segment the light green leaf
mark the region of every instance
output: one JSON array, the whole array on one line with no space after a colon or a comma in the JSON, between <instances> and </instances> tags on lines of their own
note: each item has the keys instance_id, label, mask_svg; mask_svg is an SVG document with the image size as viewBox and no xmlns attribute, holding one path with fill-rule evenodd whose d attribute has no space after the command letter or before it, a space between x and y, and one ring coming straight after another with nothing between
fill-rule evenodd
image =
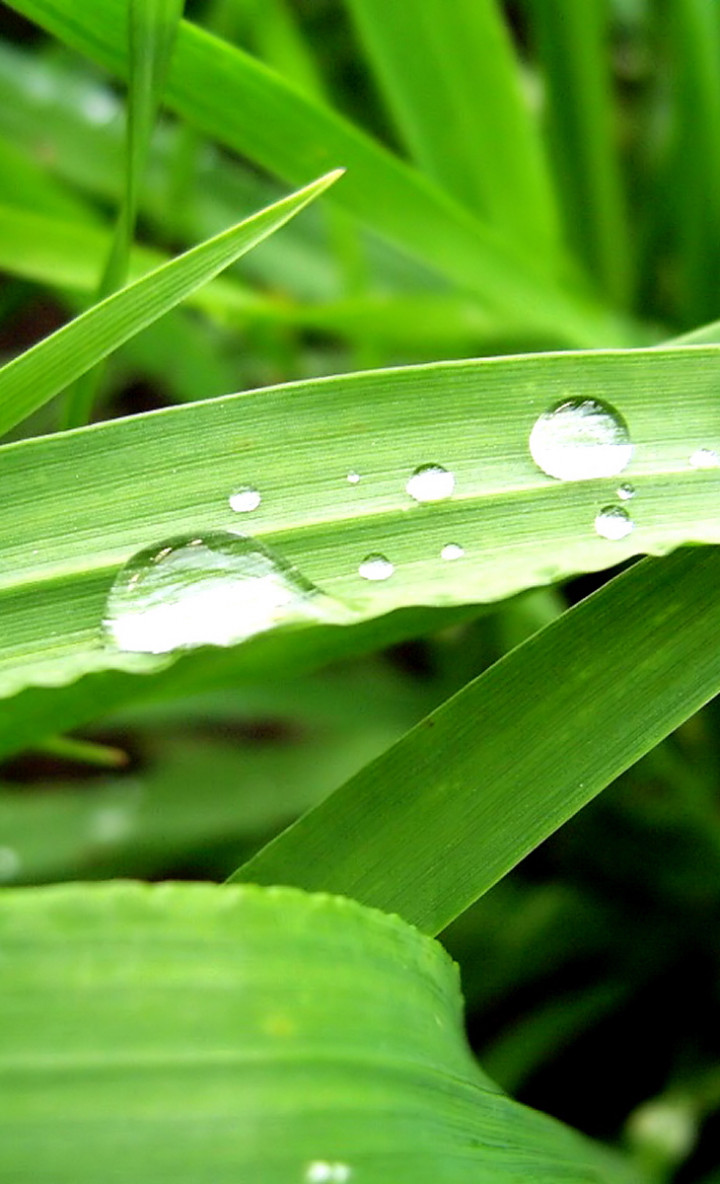
<instances>
[{"instance_id":1,"label":"light green leaf","mask_svg":"<svg viewBox=\"0 0 720 1184\"><path fill-rule=\"evenodd\" d=\"M7 961L0 988L4 1035L0 1055L0 1140L5 1168L16 1184L96 1184L99 1169L119 1184L172 1179L178 1184L289 1184L389 1184L513 1184L520 1177L535 1184L617 1184L634 1179L625 1163L556 1122L507 1099L478 1068L463 1038L457 971L441 947L395 919L341 899L310 897L294 891L196 885L145 886L126 884L7 891L0 916L0 938Z\"/></svg>"},{"instance_id":2,"label":"light green leaf","mask_svg":"<svg viewBox=\"0 0 720 1184\"><path fill-rule=\"evenodd\" d=\"M424 0L419 4L409 4L404 0L347 0L399 128L418 166L470 209L478 212L513 238L521 240L531 255L547 262L549 272L561 261L556 204L538 132L521 89L520 71L507 28L495 2Z\"/></svg>"},{"instance_id":3,"label":"light green leaf","mask_svg":"<svg viewBox=\"0 0 720 1184\"><path fill-rule=\"evenodd\" d=\"M346 894L366 903L397 912L428 932L438 932L601 790L720 690L720 653L715 641L720 627L720 549L681 552L662 561L646 560L610 583L516 649L427 718L386 753L260 852L233 877L252 882L290 884ZM413 841L407 835L411 818Z\"/></svg>"},{"instance_id":4,"label":"light green leaf","mask_svg":"<svg viewBox=\"0 0 720 1184\"><path fill-rule=\"evenodd\" d=\"M0 682L4 693L37 683L59 685L89 671L108 668L147 669L147 656L121 653L103 643L99 632L108 590L121 565L135 552L177 535L227 530L251 534L281 551L311 582L352 609L350 620L359 621L411 605L450 605L494 600L583 571L600 570L642 552L662 553L686 542L720 542L717 489L720 469L690 467L694 451L719 448L720 348L709 346L618 352L567 353L446 363L335 377L256 391L7 446L0 453L5 512L0 527L0 608L5 624L0 641ZM567 398L606 400L624 416L636 451L621 476L558 481L538 470L528 450L529 433L540 414ZM417 504L405 488L417 465L438 464L455 475L454 495L436 504ZM634 525L621 540L601 537L593 524L607 505L623 508ZM369 582L358 571L365 556L380 551L396 569L390 579ZM262 504L249 514L236 514L227 503L231 492L246 484L258 487ZM635 500L622 504L616 492L622 480L636 489ZM463 547L465 555L449 561L440 557L446 544ZM346 478L355 470L361 479L353 485Z\"/></svg>"},{"instance_id":5,"label":"light green leaf","mask_svg":"<svg viewBox=\"0 0 720 1184\"><path fill-rule=\"evenodd\" d=\"M225 267L281 226L333 183L340 174L335 171L172 261L103 301L0 369L0 435L19 422L127 340L215 276Z\"/></svg>"}]
</instances>

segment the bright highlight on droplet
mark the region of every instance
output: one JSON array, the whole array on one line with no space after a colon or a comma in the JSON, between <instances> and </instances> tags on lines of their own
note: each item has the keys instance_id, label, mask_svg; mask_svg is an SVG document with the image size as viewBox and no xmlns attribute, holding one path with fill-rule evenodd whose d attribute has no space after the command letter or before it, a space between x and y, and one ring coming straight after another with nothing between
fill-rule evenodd
<instances>
[{"instance_id":1,"label":"bright highlight on droplet","mask_svg":"<svg viewBox=\"0 0 720 1184\"><path fill-rule=\"evenodd\" d=\"M625 422L615 409L599 400L578 398L564 401L542 414L536 421L529 436L529 449L535 463L546 474L561 480L578 480L616 476L626 468L632 456L633 448Z\"/></svg>"},{"instance_id":2,"label":"bright highlight on droplet","mask_svg":"<svg viewBox=\"0 0 720 1184\"><path fill-rule=\"evenodd\" d=\"M597 534L606 539L613 541L619 541L628 536L633 530L635 525L626 510L619 506L608 506L601 510L595 519L594 525Z\"/></svg>"},{"instance_id":3,"label":"bright highlight on droplet","mask_svg":"<svg viewBox=\"0 0 720 1184\"><path fill-rule=\"evenodd\" d=\"M444 546L441 550L440 555L443 560L450 561L456 560L462 558L465 554L465 550L460 544L450 543Z\"/></svg>"},{"instance_id":4,"label":"bright highlight on droplet","mask_svg":"<svg viewBox=\"0 0 720 1184\"><path fill-rule=\"evenodd\" d=\"M239 513L247 513L256 510L261 504L261 495L255 487L250 486L246 486L239 489L230 496L228 500L232 510Z\"/></svg>"},{"instance_id":5,"label":"bright highlight on droplet","mask_svg":"<svg viewBox=\"0 0 720 1184\"><path fill-rule=\"evenodd\" d=\"M340 623L348 617L343 605L318 591L294 566L253 539L226 532L216 532L202 537L182 536L139 552L121 569L109 593L103 623L107 636L121 651L158 654L205 645L230 646L283 623L314 619Z\"/></svg>"},{"instance_id":6,"label":"bright highlight on droplet","mask_svg":"<svg viewBox=\"0 0 720 1184\"><path fill-rule=\"evenodd\" d=\"M305 1184L346 1184L351 1178L351 1169L348 1164L337 1162L315 1161L308 1165L305 1174Z\"/></svg>"},{"instance_id":7,"label":"bright highlight on droplet","mask_svg":"<svg viewBox=\"0 0 720 1184\"><path fill-rule=\"evenodd\" d=\"M707 448L701 448L694 451L689 459L690 466L695 469L712 469L720 467L720 455L714 450Z\"/></svg>"},{"instance_id":8,"label":"bright highlight on droplet","mask_svg":"<svg viewBox=\"0 0 720 1184\"><path fill-rule=\"evenodd\" d=\"M420 503L437 502L448 498L453 494L455 480L454 474L438 464L425 464L416 468L406 484L406 492L416 501Z\"/></svg>"},{"instance_id":9,"label":"bright highlight on droplet","mask_svg":"<svg viewBox=\"0 0 720 1184\"><path fill-rule=\"evenodd\" d=\"M631 500L635 495L636 491L634 486L629 483L624 483L617 488L616 493L617 496L620 500L625 501Z\"/></svg>"},{"instance_id":10,"label":"bright highlight on droplet","mask_svg":"<svg viewBox=\"0 0 720 1184\"><path fill-rule=\"evenodd\" d=\"M358 568L358 574L363 578L370 581L383 581L389 578L393 575L395 569L393 564L383 555L379 553L371 553L361 562Z\"/></svg>"},{"instance_id":11,"label":"bright highlight on droplet","mask_svg":"<svg viewBox=\"0 0 720 1184\"><path fill-rule=\"evenodd\" d=\"M347 475L346 481L350 484L355 485L360 482L360 474L355 471L350 471Z\"/></svg>"}]
</instances>

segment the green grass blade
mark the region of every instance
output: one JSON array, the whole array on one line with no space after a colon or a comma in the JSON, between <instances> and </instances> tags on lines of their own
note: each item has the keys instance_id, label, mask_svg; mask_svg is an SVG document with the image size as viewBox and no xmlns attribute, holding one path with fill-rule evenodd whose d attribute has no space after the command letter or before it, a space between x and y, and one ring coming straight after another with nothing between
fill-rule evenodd
<instances>
[{"instance_id":1,"label":"green grass blade","mask_svg":"<svg viewBox=\"0 0 720 1184\"><path fill-rule=\"evenodd\" d=\"M99 626L108 589L120 565L138 550L177 534L238 529L276 547L316 585L354 608L357 622L412 605L447 605L499 600L535 585L610 566L643 552L663 553L686 542L720 542L717 467L690 464L695 451L720 451L717 391L720 380L720 348L709 346L632 351L549 354L426 365L308 381L236 395L7 446L0 451L5 511L0 528L0 610L5 625L0 640L0 685L4 692L34 683L61 683L109 665L137 669L136 655L121 655L99 644ZM547 476L533 463L527 441L536 418L570 394L581 400L600 398L617 408L628 424L636 453L622 476L563 482ZM455 475L455 493L444 501L420 506L405 488L418 464L440 464ZM621 540L601 537L593 526L600 509L618 504L618 481L630 481L636 492L626 511L635 525ZM393 577L377 583L362 578L358 568L365 555L381 551L395 567ZM228 506L229 494L243 484L256 485L263 501L253 512L239 515ZM451 563L441 557L446 544L460 545L466 553ZM353 470L361 476L355 485L346 480Z\"/></svg>"},{"instance_id":2,"label":"green grass blade","mask_svg":"<svg viewBox=\"0 0 720 1184\"><path fill-rule=\"evenodd\" d=\"M135 334L166 312L236 259L285 223L337 179L338 172L328 175L174 260L110 297L0 369L0 434L4 433Z\"/></svg>"},{"instance_id":3,"label":"green grass blade","mask_svg":"<svg viewBox=\"0 0 720 1184\"><path fill-rule=\"evenodd\" d=\"M572 1184L631 1184L629 1165L555 1121L510 1100L478 1068L464 1038L457 970L443 949L398 920L344 901L292 892L192 884L122 884L78 885L5 892L0 927L7 963L0 990L4 1032L0 1060L0 1142L12 1184L96 1184L99 1163L112 1163L117 1184L157 1179L186 1184L275 1184L362 1181L366 1184L512 1184L519 1179Z\"/></svg>"},{"instance_id":4,"label":"green grass blade","mask_svg":"<svg viewBox=\"0 0 720 1184\"><path fill-rule=\"evenodd\" d=\"M663 180L670 201L675 204L674 217L678 237L681 304L688 324L716 316L720 310L717 292L717 274L720 263L720 74L717 67L720 56L720 24L716 7L699 0L678 0L660 11L668 50L674 60L671 79L673 110L673 142L668 174Z\"/></svg>"},{"instance_id":5,"label":"green grass blade","mask_svg":"<svg viewBox=\"0 0 720 1184\"><path fill-rule=\"evenodd\" d=\"M386 753L260 852L232 878L253 882L289 884L343 894L399 914L426 931L436 934L615 778L720 691L720 657L715 641L720 625L720 549L711 548L644 562L622 575L515 650L426 719Z\"/></svg>"},{"instance_id":6,"label":"green grass blade","mask_svg":"<svg viewBox=\"0 0 720 1184\"><path fill-rule=\"evenodd\" d=\"M518 63L504 22L495 2L428 0L413 5L401 0L347 0L400 132L416 163L461 202L522 243L531 256L547 262L549 271L557 268L560 253L558 219L553 191L537 128L521 91Z\"/></svg>"},{"instance_id":7,"label":"green grass blade","mask_svg":"<svg viewBox=\"0 0 720 1184\"><path fill-rule=\"evenodd\" d=\"M281 177L303 179L324 164L345 166L348 174L338 201L363 223L497 309L522 320L530 330L556 331L562 325L569 346L634 344L638 333L614 314L561 287L551 285L519 246L471 215L445 193L332 110L308 98L261 63L185 21L180 29L166 93L166 104L201 131ZM120 34L127 0L106 0L101 9L91 0L15 0L12 7L115 73L123 76L128 68Z\"/></svg>"},{"instance_id":8,"label":"green grass blade","mask_svg":"<svg viewBox=\"0 0 720 1184\"><path fill-rule=\"evenodd\" d=\"M609 299L621 304L627 300L630 280L630 246L618 159L616 120L608 66L609 0L588 0L580 5L574 0L545 0L526 5L544 69L548 131L558 176L558 191L564 201L568 236L586 262L590 271Z\"/></svg>"},{"instance_id":9,"label":"green grass blade","mask_svg":"<svg viewBox=\"0 0 720 1184\"><path fill-rule=\"evenodd\" d=\"M129 0L128 21L128 49L129 53L127 131L124 191L113 235L96 294L96 302L100 301L127 282L138 210L139 190L149 148L151 135L183 7L184 0ZM89 421L104 369L100 366L82 375L67 394L63 426L70 428L81 426Z\"/></svg>"}]
</instances>

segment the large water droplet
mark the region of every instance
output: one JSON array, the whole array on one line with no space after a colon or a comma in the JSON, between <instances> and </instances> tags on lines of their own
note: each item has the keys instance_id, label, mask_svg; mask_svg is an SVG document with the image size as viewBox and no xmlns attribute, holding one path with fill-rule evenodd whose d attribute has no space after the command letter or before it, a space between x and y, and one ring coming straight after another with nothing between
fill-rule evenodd
<instances>
[{"instance_id":1,"label":"large water droplet","mask_svg":"<svg viewBox=\"0 0 720 1184\"><path fill-rule=\"evenodd\" d=\"M456 560L463 557L465 553L464 549L461 545L454 543L449 543L442 547L440 554L442 559L448 561Z\"/></svg>"},{"instance_id":2,"label":"large water droplet","mask_svg":"<svg viewBox=\"0 0 720 1184\"><path fill-rule=\"evenodd\" d=\"M720 455L714 450L707 448L701 448L694 451L689 459L690 466L695 469L712 469L720 467Z\"/></svg>"},{"instance_id":3,"label":"large water droplet","mask_svg":"<svg viewBox=\"0 0 720 1184\"><path fill-rule=\"evenodd\" d=\"M625 469L631 459L633 448L625 422L615 409L600 400L577 398L564 401L541 415L534 424L529 439L529 446L532 457L539 468L548 475L563 480L577 480L616 476Z\"/></svg>"},{"instance_id":4,"label":"large water droplet","mask_svg":"<svg viewBox=\"0 0 720 1184\"><path fill-rule=\"evenodd\" d=\"M15 879L22 867L22 862L19 855L13 848L6 846L0 846L0 882L7 882Z\"/></svg>"},{"instance_id":5,"label":"large water droplet","mask_svg":"<svg viewBox=\"0 0 720 1184\"><path fill-rule=\"evenodd\" d=\"M425 464L416 468L406 484L406 492L415 500L420 503L436 502L447 499L452 495L454 488L454 474L438 464Z\"/></svg>"},{"instance_id":6,"label":"large water droplet","mask_svg":"<svg viewBox=\"0 0 720 1184\"><path fill-rule=\"evenodd\" d=\"M634 486L630 483L624 483L617 488L616 493L618 498L623 501L631 500L635 495L636 491Z\"/></svg>"},{"instance_id":7,"label":"large water droplet","mask_svg":"<svg viewBox=\"0 0 720 1184\"><path fill-rule=\"evenodd\" d=\"M634 529L634 523L625 509L619 506L607 506L601 510L595 519L594 525L597 534L606 539L614 541L618 541L628 536Z\"/></svg>"},{"instance_id":8,"label":"large water droplet","mask_svg":"<svg viewBox=\"0 0 720 1184\"><path fill-rule=\"evenodd\" d=\"M358 568L358 573L362 578L372 581L382 581L391 577L394 572L394 565L383 555L379 553L371 553L361 562Z\"/></svg>"},{"instance_id":9,"label":"large water droplet","mask_svg":"<svg viewBox=\"0 0 720 1184\"><path fill-rule=\"evenodd\" d=\"M261 495L255 487L249 486L244 486L229 496L229 504L232 510L239 513L245 513L253 511L259 507L261 503Z\"/></svg>"},{"instance_id":10,"label":"large water droplet","mask_svg":"<svg viewBox=\"0 0 720 1184\"><path fill-rule=\"evenodd\" d=\"M109 593L103 622L107 634L122 651L160 654L205 645L229 646L283 623L308 619L345 620L342 605L323 594L286 561L255 540L226 532L217 532L201 537L184 536L170 539L161 546L141 550L120 571Z\"/></svg>"},{"instance_id":11,"label":"large water droplet","mask_svg":"<svg viewBox=\"0 0 720 1184\"><path fill-rule=\"evenodd\" d=\"M355 485L359 483L361 478L359 473L355 471L350 471L347 475L346 481L350 484Z\"/></svg>"}]
</instances>

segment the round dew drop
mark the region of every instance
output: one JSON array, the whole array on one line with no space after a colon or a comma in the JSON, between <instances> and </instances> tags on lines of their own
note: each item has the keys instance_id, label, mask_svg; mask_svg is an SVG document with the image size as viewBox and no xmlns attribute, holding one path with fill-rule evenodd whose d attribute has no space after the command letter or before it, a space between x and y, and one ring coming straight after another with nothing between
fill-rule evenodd
<instances>
[{"instance_id":1,"label":"round dew drop","mask_svg":"<svg viewBox=\"0 0 720 1184\"><path fill-rule=\"evenodd\" d=\"M354 485L358 484L360 481L360 474L355 471L350 471L347 475L346 479L349 484Z\"/></svg>"},{"instance_id":2,"label":"round dew drop","mask_svg":"<svg viewBox=\"0 0 720 1184\"><path fill-rule=\"evenodd\" d=\"M449 543L442 547L440 554L441 558L446 561L452 561L462 558L465 554L465 550L461 545L454 543Z\"/></svg>"},{"instance_id":3,"label":"round dew drop","mask_svg":"<svg viewBox=\"0 0 720 1184\"><path fill-rule=\"evenodd\" d=\"M716 451L708 448L701 448L694 451L689 459L690 466L695 469L712 469L720 467L720 457Z\"/></svg>"},{"instance_id":4,"label":"round dew drop","mask_svg":"<svg viewBox=\"0 0 720 1184\"><path fill-rule=\"evenodd\" d=\"M341 604L320 592L291 564L255 540L228 532L215 532L202 537L180 536L138 552L119 572L108 594L103 623L107 638L123 652L159 654L206 645L230 646L284 623L310 619L340 622L348 618Z\"/></svg>"},{"instance_id":5,"label":"round dew drop","mask_svg":"<svg viewBox=\"0 0 720 1184\"><path fill-rule=\"evenodd\" d=\"M389 579L393 574L395 569L393 564L383 555L379 553L370 553L359 565L358 570L358 574L363 578L370 581L383 581Z\"/></svg>"},{"instance_id":6,"label":"round dew drop","mask_svg":"<svg viewBox=\"0 0 720 1184\"><path fill-rule=\"evenodd\" d=\"M406 491L416 502L425 503L441 501L450 497L454 489L454 474L438 464L425 464L416 468L406 484Z\"/></svg>"},{"instance_id":7,"label":"round dew drop","mask_svg":"<svg viewBox=\"0 0 720 1184\"><path fill-rule=\"evenodd\" d=\"M245 486L231 494L228 500L232 510L239 513L245 513L254 511L261 505L261 495L257 489L250 486Z\"/></svg>"},{"instance_id":8,"label":"round dew drop","mask_svg":"<svg viewBox=\"0 0 720 1184\"><path fill-rule=\"evenodd\" d=\"M619 506L607 506L596 516L594 524L596 533L606 539L613 541L619 541L627 537L633 530L635 525L626 510Z\"/></svg>"},{"instance_id":9,"label":"round dew drop","mask_svg":"<svg viewBox=\"0 0 720 1184\"><path fill-rule=\"evenodd\" d=\"M626 468L632 456L633 448L625 421L614 408L600 400L577 398L562 402L540 415L532 428L529 439L529 450L536 465L549 476L562 480L578 480L616 476Z\"/></svg>"},{"instance_id":10,"label":"round dew drop","mask_svg":"<svg viewBox=\"0 0 720 1184\"><path fill-rule=\"evenodd\" d=\"M631 500L635 495L636 491L634 486L629 483L624 483L617 488L616 493L617 496L620 500L625 501Z\"/></svg>"}]
</instances>

